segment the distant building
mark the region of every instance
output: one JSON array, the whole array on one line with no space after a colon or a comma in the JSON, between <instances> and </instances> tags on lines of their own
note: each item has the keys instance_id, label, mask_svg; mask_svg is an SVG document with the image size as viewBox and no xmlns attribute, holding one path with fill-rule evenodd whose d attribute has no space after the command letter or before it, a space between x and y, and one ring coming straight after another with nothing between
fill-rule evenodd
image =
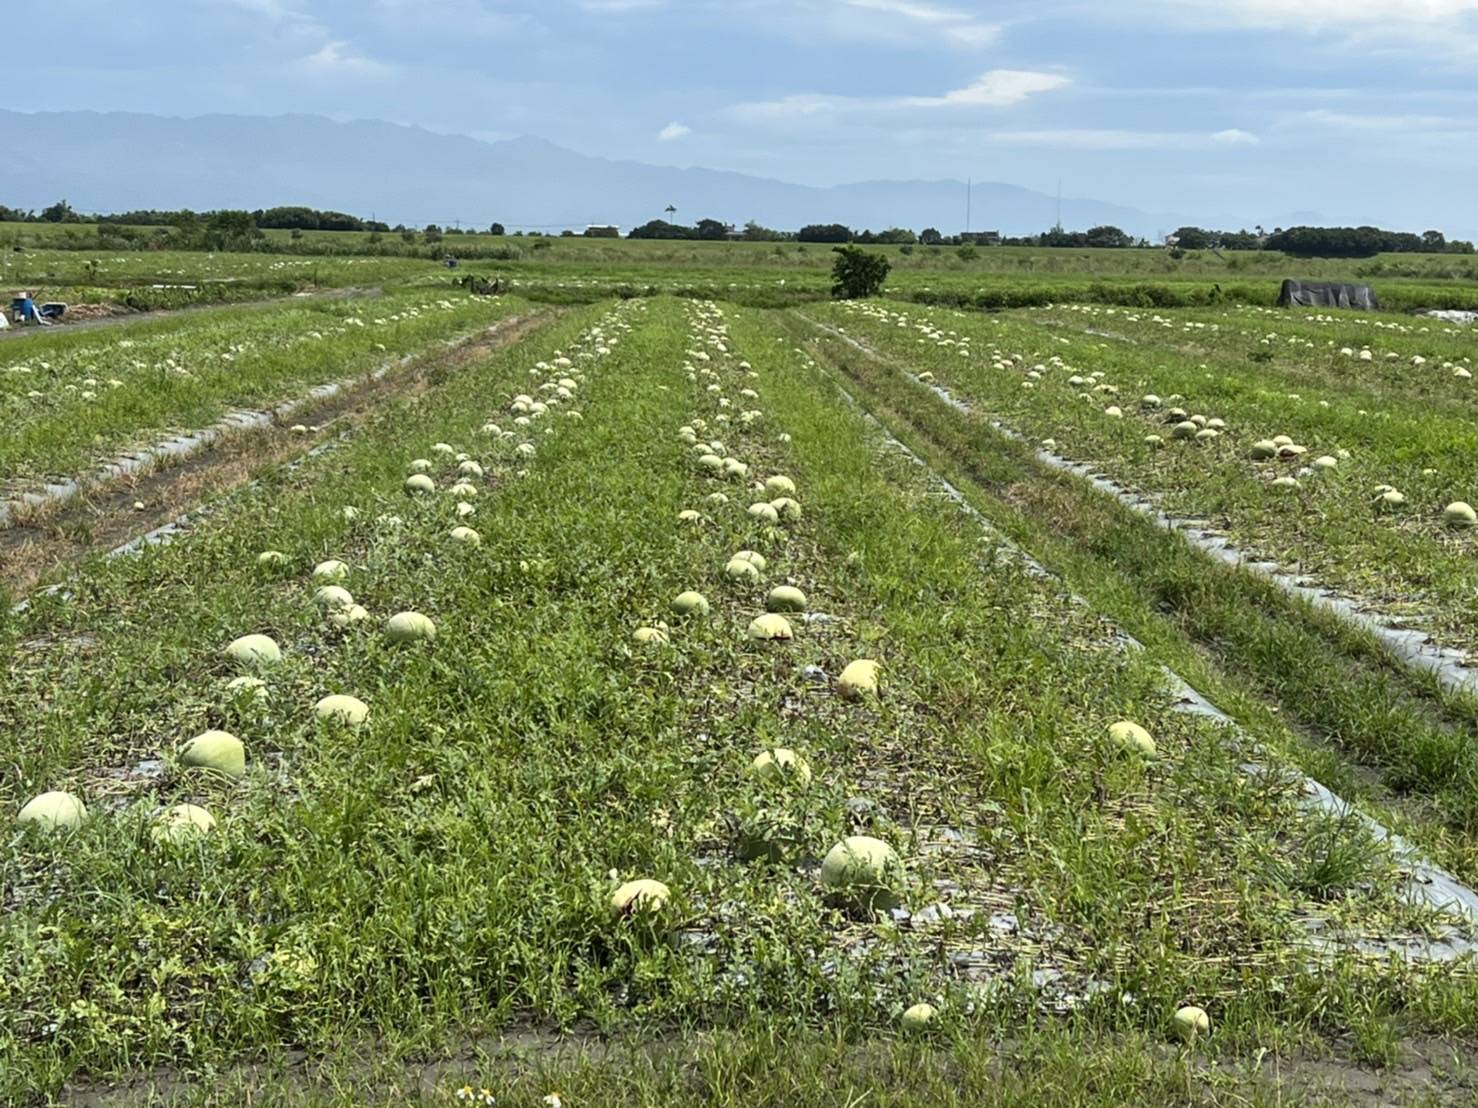
<instances>
[{"instance_id":1,"label":"distant building","mask_svg":"<svg viewBox=\"0 0 1478 1108\"><path fill-rule=\"evenodd\" d=\"M982 246L997 246L1001 244L1002 237L1000 231L982 231L980 232L970 232L962 233L959 237L961 244L967 243Z\"/></svg>"},{"instance_id":2,"label":"distant building","mask_svg":"<svg viewBox=\"0 0 1478 1108\"><path fill-rule=\"evenodd\" d=\"M593 238L620 238L620 233L619 227L614 225L588 225L584 232L584 237Z\"/></svg>"}]
</instances>

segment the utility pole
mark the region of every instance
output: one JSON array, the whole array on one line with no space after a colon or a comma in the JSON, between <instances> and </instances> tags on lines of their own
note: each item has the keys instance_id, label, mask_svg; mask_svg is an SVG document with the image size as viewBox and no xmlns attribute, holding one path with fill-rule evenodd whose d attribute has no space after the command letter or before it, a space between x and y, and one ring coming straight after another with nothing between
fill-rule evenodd
<instances>
[{"instance_id":1,"label":"utility pole","mask_svg":"<svg viewBox=\"0 0 1478 1108\"><path fill-rule=\"evenodd\" d=\"M971 232L972 228L973 208L973 178L967 178L967 208L966 231L967 236Z\"/></svg>"},{"instance_id":2,"label":"utility pole","mask_svg":"<svg viewBox=\"0 0 1478 1108\"><path fill-rule=\"evenodd\" d=\"M1056 230L1061 231L1062 227L1061 213L1062 207L1062 178L1059 176L1057 188L1056 219Z\"/></svg>"}]
</instances>

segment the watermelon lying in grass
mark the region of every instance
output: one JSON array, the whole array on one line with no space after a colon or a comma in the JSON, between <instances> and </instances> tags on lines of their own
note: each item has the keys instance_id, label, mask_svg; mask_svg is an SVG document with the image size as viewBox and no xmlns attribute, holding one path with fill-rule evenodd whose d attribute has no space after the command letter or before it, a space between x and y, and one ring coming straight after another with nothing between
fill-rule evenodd
<instances>
[{"instance_id":1,"label":"watermelon lying in grass","mask_svg":"<svg viewBox=\"0 0 1478 1108\"><path fill-rule=\"evenodd\" d=\"M87 818L87 810L82 800L70 793L58 790L42 793L23 806L17 816L17 823L24 826L33 826L45 831L70 830L79 826Z\"/></svg>"},{"instance_id":2,"label":"watermelon lying in grass","mask_svg":"<svg viewBox=\"0 0 1478 1108\"><path fill-rule=\"evenodd\" d=\"M905 874L901 861L892 847L878 839L866 836L851 836L836 844L825 857L821 869L821 881L833 903L849 908L867 911L889 910L900 903Z\"/></svg>"}]
</instances>

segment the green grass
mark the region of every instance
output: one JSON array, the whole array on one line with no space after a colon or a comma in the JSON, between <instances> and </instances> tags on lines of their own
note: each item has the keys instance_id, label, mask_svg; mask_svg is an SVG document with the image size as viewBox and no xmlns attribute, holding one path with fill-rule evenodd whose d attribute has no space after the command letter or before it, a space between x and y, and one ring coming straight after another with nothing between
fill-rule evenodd
<instances>
[{"instance_id":1,"label":"green grass","mask_svg":"<svg viewBox=\"0 0 1478 1108\"><path fill-rule=\"evenodd\" d=\"M405 281L442 284L448 277L440 262L445 254L463 257L462 273L497 274L531 296L590 302L609 296L673 294L775 307L828 297L833 248L825 244L675 242L530 236L450 235L438 243L406 243L394 232L373 243L368 232L307 232L295 243L286 230L266 233L272 253L211 254L158 251L95 251L96 228L88 225L0 224L0 285L33 286L50 299L123 303L141 309L271 296L309 288L370 287ZM953 248L868 247L887 256L893 267L886 294L894 298L948 306L994 310L1079 302L1160 308L1231 304L1273 305L1283 278L1371 281L1388 308L1478 307L1478 259L1460 255L1383 255L1368 259L1294 259L1275 252L1190 252L1178 259L1163 249L1105 250L1005 247L980 248L968 259ZM12 242L26 245L23 254L7 249Z\"/></svg>"},{"instance_id":2,"label":"green grass","mask_svg":"<svg viewBox=\"0 0 1478 1108\"><path fill-rule=\"evenodd\" d=\"M16 253L6 247L4 233L0 230L0 288L8 290L3 306L8 311L10 293L25 288L37 301L58 300L71 304L112 304L123 310L145 311L268 299L303 291L378 287L424 275L446 274L446 270L434 261L412 258L351 256L307 257L264 254L163 251L88 251L39 248Z\"/></svg>"},{"instance_id":3,"label":"green grass","mask_svg":"<svg viewBox=\"0 0 1478 1108\"><path fill-rule=\"evenodd\" d=\"M236 1063L301 1047L352 1083L352 1043L389 1062L448 1051L505 1028L583 1028L682 1049L551 1068L575 1102L598 1102L601 1082L622 1082L613 1100L834 1103L835 1090L930 1099L951 1081L991 1103L1111 1102L1131 1087L1208 1089L1163 1045L1174 1007L1195 1000L1213 1011L1209 1057L1287 1050L1391 1026L1461 1032L1472 1024L1466 976L1344 955L1314 959L1300 939L1310 914L1348 935L1401 933L1430 921L1393 900L1389 860L1362 835L1307 814L1288 775L1246 776L1246 750L1225 730L1175 711L1155 658L1126 654L1099 617L1007 555L837 396L769 314L663 300L580 309L522 344L456 370L418 400L394 402L341 446L233 495L193 534L137 557L93 564L0 629L0 721L10 752L0 805L12 811L41 788L67 787L85 796L94 814L79 832L53 839L18 833L0 859L9 910L0 918L0 1090L20 1102L166 1067L227 1090L242 1087ZM880 919L843 913L824 901L813 863L841 836L863 830L894 843L908 866L907 907L949 902L953 919ZM782 471L796 480L805 517L783 530L756 523L744 484L707 478L677 430L701 419L759 477ZM481 461L477 549L452 544L451 467L439 464L437 496L412 501L400 489L409 463L444 441ZM226 696L223 644L246 631L272 633L287 651L263 703ZM247 777L233 785L189 775L173 760L182 741L210 725L234 730L248 747ZM771 584L794 582L830 620L801 621L789 646L753 644L744 634ZM331 555L352 564L348 587L374 617L362 630L335 631L312 609L310 566ZM218 832L185 850L159 849L147 832L155 808L189 799L215 812ZM609 917L610 881L641 876L670 883L675 903L654 925ZM756 752L779 743L801 750L816 771L811 789L765 789L743 773ZM558 375L577 376L578 422L554 409L525 428L512 424L511 397ZM868 655L884 662L882 699L849 704L811 675ZM780 865L740 861L735 839L762 811L794 837ZM926 996L945 1012L936 1049L897 1042L897 1013ZM313 722L310 705L329 691L362 696L373 714L359 731ZM1161 754L1146 765L1112 751L1103 730L1126 716L1152 728ZM405 608L437 620L435 643L398 649L382 640L380 620ZM527 1071L457 1074L518 1099L549 1091ZM763 586L730 586L721 567L741 547L769 557ZM710 597L712 617L680 622L666 609L685 587ZM672 624L669 648L637 649L630 632L660 619ZM258 1103L331 1102L282 1082L259 1089ZM265 547L289 555L280 574L255 564Z\"/></svg>"},{"instance_id":4,"label":"green grass","mask_svg":"<svg viewBox=\"0 0 1478 1108\"><path fill-rule=\"evenodd\" d=\"M1146 281L1272 279L1295 275L1306 279L1452 281L1478 281L1478 259L1471 255L1435 254L1384 254L1362 259L1295 259L1275 251L1188 251L1177 257L1160 248L1126 250L1078 248L980 247L973 258L962 257L956 247L868 246L887 256L899 272L972 273L1038 278L1063 277L1119 277ZM531 234L522 236L471 233L447 235L435 246L451 254L501 247L546 254L549 260L600 270L630 264L656 268L789 269L829 269L831 248L828 244L623 240ZM264 237L276 250L368 255L382 250L423 250L427 245L420 234L409 244L396 232L382 233L377 243L369 232L306 232L296 241L288 230L268 230ZM0 243L41 248L64 241L75 250L96 241L97 225L81 224L0 223Z\"/></svg>"},{"instance_id":5,"label":"green grass","mask_svg":"<svg viewBox=\"0 0 1478 1108\"><path fill-rule=\"evenodd\" d=\"M1472 598L1478 585L1478 533L1451 530L1441 520L1450 501L1478 501L1478 440L1470 432L1478 404L1472 381L1457 379L1442 364L1468 358L1463 338L1434 322L1361 329L1374 348L1369 362L1341 354L1357 325L1341 316L1329 325L1280 319L1254 339L1246 331L1265 317L1238 310L1226 314L1226 332L1179 328L1180 316L1162 316L1171 326L1149 323L1142 313L1101 314L1107 335L1067 328L1050 315L1040 322L1013 317L985 318L929 309L818 307L816 318L843 324L973 405L1036 441L1053 440L1058 454L1094 465L1122 486L1150 493L1171 516L1208 519L1253 557L1276 561L1396 616L1414 619L1448 645L1473 650ZM1221 437L1210 443L1171 440L1172 408L1226 421ZM1248 455L1254 442L1283 434L1308 448L1301 462L1257 462ZM1272 487L1272 478L1297 473L1316 457L1349 452L1330 473L1302 472L1296 491ZM1395 486L1407 497L1407 506L1393 511L1378 502L1379 485ZM1159 409L1144 408L1139 399L1150 393L1162 399ZM1162 446L1145 444L1150 433L1169 440ZM1411 365L1416 350L1425 351L1426 365ZM1122 409L1122 420L1105 415L1110 405ZM1259 340L1271 331L1280 337L1265 347Z\"/></svg>"},{"instance_id":6,"label":"green grass","mask_svg":"<svg viewBox=\"0 0 1478 1108\"><path fill-rule=\"evenodd\" d=\"M792 332L797 341L807 343L919 452L974 497L977 506L1143 642L1156 657L1183 673L1244 722L1253 720L1310 774L1348 796L1363 796L1383 820L1397 825L1471 880L1478 872L1473 806L1475 708L1470 702L1444 696L1427 682L1396 669L1377 645L1334 618L1313 611L1257 577L1213 563L1173 535L1076 479L1041 466L1027 446L1001 438L981 413L963 413L935 399L924 387L901 374L899 365L869 357L798 323Z\"/></svg>"},{"instance_id":7,"label":"green grass","mask_svg":"<svg viewBox=\"0 0 1478 1108\"><path fill-rule=\"evenodd\" d=\"M230 1071L193 1083L169 1080L94 1096L87 1103L113 1108L214 1103L266 1103L294 1108L356 1108L364 1104L413 1104L446 1108L490 1095L498 1105L542 1105L553 1094L566 1106L804 1105L828 1108L840 1104L878 1105L1100 1106L1152 1102L1185 1105L1342 1106L1355 1102L1348 1085L1375 1086L1368 1102L1412 1106L1458 1102L1473 1080L1465 1063L1434 1050L1434 1066L1394 1064L1375 1078L1349 1057L1308 1056L1211 1067L1149 1036L1100 1037L1090 1031L1048 1024L1008 1033L944 1033L921 1043L888 1038L852 1039L800 1029L780 1041L763 1027L657 1040L620 1036L608 1040L524 1033L466 1046L446 1057L387 1055L370 1047L306 1065L274 1062Z\"/></svg>"},{"instance_id":8,"label":"green grass","mask_svg":"<svg viewBox=\"0 0 1478 1108\"><path fill-rule=\"evenodd\" d=\"M130 447L148 446L168 432L199 430L236 408L254 410L299 397L313 386L363 375L391 361L485 327L528 306L515 299L488 300L450 292L416 292L365 300L284 303L155 321L126 328L69 332L63 328L0 344L0 415L8 430L0 444L0 486L15 489L46 475L75 476Z\"/></svg>"}]
</instances>

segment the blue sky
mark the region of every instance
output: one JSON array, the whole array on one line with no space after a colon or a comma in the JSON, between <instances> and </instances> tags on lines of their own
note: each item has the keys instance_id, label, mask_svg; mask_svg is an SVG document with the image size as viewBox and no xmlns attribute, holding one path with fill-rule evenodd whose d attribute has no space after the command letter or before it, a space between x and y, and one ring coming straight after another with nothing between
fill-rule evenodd
<instances>
[{"instance_id":1,"label":"blue sky","mask_svg":"<svg viewBox=\"0 0 1478 1108\"><path fill-rule=\"evenodd\" d=\"M1031 4L965 0L356 0L52 0L35 13L56 34L34 33L7 58L6 106L19 110L114 109L174 115L315 113L340 118L377 118L493 140L531 133L589 154L736 170L815 184L882 178L976 177L1083 196L1149 209L1269 223L1312 211L1331 221L1369 221L1406 229L1478 234L1473 196L1478 164L1478 0L1041 0Z\"/></svg>"}]
</instances>

